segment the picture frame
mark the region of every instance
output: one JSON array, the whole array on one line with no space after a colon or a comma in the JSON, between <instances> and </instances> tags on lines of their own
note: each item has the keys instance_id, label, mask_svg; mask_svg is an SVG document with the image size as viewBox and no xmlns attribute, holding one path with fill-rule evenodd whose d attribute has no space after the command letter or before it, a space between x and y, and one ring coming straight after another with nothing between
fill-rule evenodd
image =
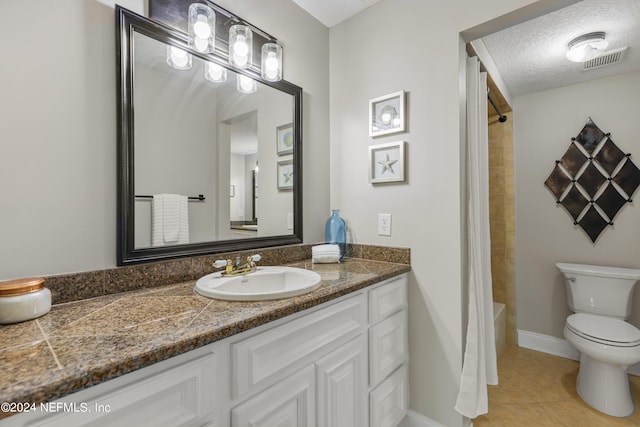
<instances>
[{"instance_id":1,"label":"picture frame","mask_svg":"<svg viewBox=\"0 0 640 427\"><path fill-rule=\"evenodd\" d=\"M281 161L277 163L277 190L293 190L294 181L293 168L293 160L287 160L285 161Z\"/></svg>"},{"instance_id":2,"label":"picture frame","mask_svg":"<svg viewBox=\"0 0 640 427\"><path fill-rule=\"evenodd\" d=\"M369 136L374 137L401 132L404 132L406 128L405 102L405 91L400 91L369 100Z\"/></svg>"},{"instance_id":3,"label":"picture frame","mask_svg":"<svg viewBox=\"0 0 640 427\"><path fill-rule=\"evenodd\" d=\"M405 141L398 141L374 145L369 146L369 183L374 184L400 182L405 182Z\"/></svg>"},{"instance_id":4,"label":"picture frame","mask_svg":"<svg viewBox=\"0 0 640 427\"><path fill-rule=\"evenodd\" d=\"M293 145L294 139L293 130L293 123L289 123L284 125L278 126L276 130L277 154L281 156L293 153Z\"/></svg>"}]
</instances>

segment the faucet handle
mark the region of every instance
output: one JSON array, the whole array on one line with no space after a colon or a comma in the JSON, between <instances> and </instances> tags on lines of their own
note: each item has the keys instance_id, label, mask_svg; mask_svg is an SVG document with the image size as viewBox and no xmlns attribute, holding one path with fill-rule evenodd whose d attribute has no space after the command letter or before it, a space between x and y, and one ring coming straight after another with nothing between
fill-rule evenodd
<instances>
[{"instance_id":1,"label":"faucet handle","mask_svg":"<svg viewBox=\"0 0 640 427\"><path fill-rule=\"evenodd\" d=\"M262 258L260 254L256 254L251 256L252 261L257 262L259 262L261 259Z\"/></svg>"},{"instance_id":2,"label":"faucet handle","mask_svg":"<svg viewBox=\"0 0 640 427\"><path fill-rule=\"evenodd\" d=\"M222 268L226 266L227 264L227 260L216 260L214 264L215 268Z\"/></svg>"}]
</instances>

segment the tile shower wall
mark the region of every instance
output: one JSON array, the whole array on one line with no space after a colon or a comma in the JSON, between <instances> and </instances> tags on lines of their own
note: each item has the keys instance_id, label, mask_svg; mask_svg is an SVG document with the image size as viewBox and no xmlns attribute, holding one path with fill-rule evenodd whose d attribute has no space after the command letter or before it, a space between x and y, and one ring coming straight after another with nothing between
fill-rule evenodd
<instances>
[{"instance_id":1,"label":"tile shower wall","mask_svg":"<svg viewBox=\"0 0 640 427\"><path fill-rule=\"evenodd\" d=\"M509 119L503 123L497 122L497 116L489 119L489 183L490 187L489 196L493 293L494 301L506 304L507 345L516 345L515 281L514 230L514 177L512 113L505 114Z\"/></svg>"}]
</instances>

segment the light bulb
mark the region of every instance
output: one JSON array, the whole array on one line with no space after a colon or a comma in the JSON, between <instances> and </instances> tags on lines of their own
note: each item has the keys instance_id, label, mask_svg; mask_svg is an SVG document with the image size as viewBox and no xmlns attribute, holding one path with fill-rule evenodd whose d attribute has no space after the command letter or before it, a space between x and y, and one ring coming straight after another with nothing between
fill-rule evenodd
<instances>
[{"instance_id":1,"label":"light bulb","mask_svg":"<svg viewBox=\"0 0 640 427\"><path fill-rule=\"evenodd\" d=\"M212 53L215 49L215 34L216 16L215 12L212 8L205 4L199 2L190 4L188 11L188 27L189 45L193 47L198 51L204 53Z\"/></svg>"},{"instance_id":2,"label":"light bulb","mask_svg":"<svg viewBox=\"0 0 640 427\"><path fill-rule=\"evenodd\" d=\"M193 30L197 38L204 39L208 39L211 34L211 29L208 23L206 15L198 14L197 17L197 21L193 25Z\"/></svg>"},{"instance_id":3,"label":"light bulb","mask_svg":"<svg viewBox=\"0 0 640 427\"><path fill-rule=\"evenodd\" d=\"M193 41L195 48L200 52L206 52L209 47L209 41L208 39L196 37Z\"/></svg>"},{"instance_id":4,"label":"light bulb","mask_svg":"<svg viewBox=\"0 0 640 427\"><path fill-rule=\"evenodd\" d=\"M273 79L277 77L278 73L279 64L274 52L269 52L267 57L265 61L265 74L269 79Z\"/></svg>"},{"instance_id":5,"label":"light bulb","mask_svg":"<svg viewBox=\"0 0 640 427\"><path fill-rule=\"evenodd\" d=\"M189 54L184 50L174 46L168 46L168 60L169 64L178 69L187 69L191 68L191 59Z\"/></svg>"},{"instance_id":6,"label":"light bulb","mask_svg":"<svg viewBox=\"0 0 640 427\"><path fill-rule=\"evenodd\" d=\"M237 66L242 67L246 66L248 62L248 58L246 55L242 56L240 56L236 54L233 55L234 62Z\"/></svg>"},{"instance_id":7,"label":"light bulb","mask_svg":"<svg viewBox=\"0 0 640 427\"><path fill-rule=\"evenodd\" d=\"M282 79L282 48L275 43L265 43L262 47L261 51L262 55L261 70L261 74L262 78L268 81L278 81Z\"/></svg>"},{"instance_id":8,"label":"light bulb","mask_svg":"<svg viewBox=\"0 0 640 427\"><path fill-rule=\"evenodd\" d=\"M256 81L249 77L242 75L238 74L237 87L238 90L243 93L254 93L257 89Z\"/></svg>"},{"instance_id":9,"label":"light bulb","mask_svg":"<svg viewBox=\"0 0 640 427\"><path fill-rule=\"evenodd\" d=\"M267 59L265 61L265 65L267 70L277 70L278 66L278 61L274 52L269 52L268 55Z\"/></svg>"},{"instance_id":10,"label":"light bulb","mask_svg":"<svg viewBox=\"0 0 640 427\"><path fill-rule=\"evenodd\" d=\"M246 38L242 35L238 35L237 38L236 42L234 44L234 53L237 55L246 57L248 53L248 46L246 42Z\"/></svg>"},{"instance_id":11,"label":"light bulb","mask_svg":"<svg viewBox=\"0 0 640 427\"><path fill-rule=\"evenodd\" d=\"M225 82L227 77L226 73L226 69L219 65L214 63L208 62L205 77L206 79L215 82Z\"/></svg>"},{"instance_id":12,"label":"light bulb","mask_svg":"<svg viewBox=\"0 0 640 427\"><path fill-rule=\"evenodd\" d=\"M244 25L237 24L232 26L229 30L229 62L233 65L240 68L247 68L252 66L252 49L253 37L251 29Z\"/></svg>"}]
</instances>

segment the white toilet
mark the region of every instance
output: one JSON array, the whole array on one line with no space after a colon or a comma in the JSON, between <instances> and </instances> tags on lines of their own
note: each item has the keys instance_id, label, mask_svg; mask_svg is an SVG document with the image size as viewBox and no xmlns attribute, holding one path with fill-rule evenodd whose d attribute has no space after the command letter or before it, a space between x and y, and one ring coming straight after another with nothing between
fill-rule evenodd
<instances>
[{"instance_id":1,"label":"white toilet","mask_svg":"<svg viewBox=\"0 0 640 427\"><path fill-rule=\"evenodd\" d=\"M640 330L624 321L630 315L634 284L640 279L640 270L623 268L563 263L555 264L564 276L567 287L568 304L574 313L567 318L564 330L564 336L581 354L579 374L577 381L577 391L584 401L593 407L611 416L624 417L631 415L634 411L634 405L631 395L627 373L627 366L640 362Z\"/></svg>"}]
</instances>

